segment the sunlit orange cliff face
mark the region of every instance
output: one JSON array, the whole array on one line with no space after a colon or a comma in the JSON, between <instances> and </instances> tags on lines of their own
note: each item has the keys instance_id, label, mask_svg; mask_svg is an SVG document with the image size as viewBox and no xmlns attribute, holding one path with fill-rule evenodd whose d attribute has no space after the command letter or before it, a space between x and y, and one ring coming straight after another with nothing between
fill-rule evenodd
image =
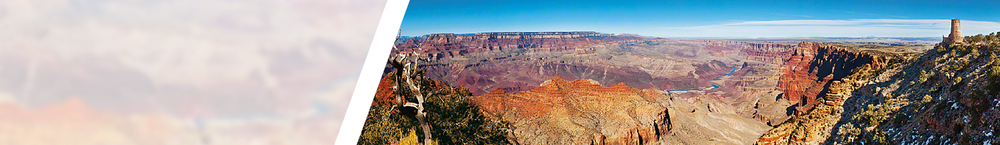
<instances>
[{"instance_id":1,"label":"sunlit orange cliff face","mask_svg":"<svg viewBox=\"0 0 1000 145\"><path fill-rule=\"evenodd\" d=\"M472 98L487 112L496 115L510 122L514 129L514 136L520 136L517 142L532 144L565 143L590 143L629 144L655 142L660 136L668 133L671 127L667 109L653 102L658 97L664 97L653 90L640 90L629 87L622 83L617 84L606 87L599 85L596 81L580 80L568 81L556 77L534 89L513 94L507 93L500 89L495 90L488 94Z\"/></svg>"}]
</instances>

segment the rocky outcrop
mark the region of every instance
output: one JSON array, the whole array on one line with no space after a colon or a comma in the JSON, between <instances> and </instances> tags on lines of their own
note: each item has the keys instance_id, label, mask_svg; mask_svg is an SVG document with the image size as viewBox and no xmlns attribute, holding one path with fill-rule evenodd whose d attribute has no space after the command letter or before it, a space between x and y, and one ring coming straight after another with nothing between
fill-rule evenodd
<instances>
[{"instance_id":1,"label":"rocky outcrop","mask_svg":"<svg viewBox=\"0 0 1000 145\"><path fill-rule=\"evenodd\" d=\"M831 134L835 124L841 119L841 115L844 111L844 102L851 97L853 91L875 79L877 74L882 73L887 67L890 61L898 61L903 58L898 54L882 52L875 50L863 50L856 48L808 42L802 42L798 48L806 48L798 51L786 63L782 71L789 72L782 76L780 86L791 99L797 96L802 98L797 100L801 106L797 108L799 112L796 117L783 123L761 136L756 144L817 144L824 143Z\"/></svg>"},{"instance_id":2,"label":"rocky outcrop","mask_svg":"<svg viewBox=\"0 0 1000 145\"><path fill-rule=\"evenodd\" d=\"M959 44L947 45L943 43L933 49L891 66L880 74L871 76L872 81L855 90L845 103L843 117L837 121L831 134L825 143L832 144L856 144L862 142L869 144L997 144L1000 136L994 135L1000 131L995 127L1000 125L1000 106L1000 86L1000 48L1000 41L994 40L994 44Z\"/></svg>"},{"instance_id":3,"label":"rocky outcrop","mask_svg":"<svg viewBox=\"0 0 1000 145\"><path fill-rule=\"evenodd\" d=\"M831 81L838 80L851 74L856 68L870 64L877 68L884 67L889 59L894 59L894 55L875 51L863 51L857 48L803 41L798 46L794 52L784 63L781 67L782 74L778 84L778 89L783 92L785 97L789 100L798 102L796 111L800 114L814 107L818 102L816 99L823 97L828 90Z\"/></svg>"},{"instance_id":4,"label":"rocky outcrop","mask_svg":"<svg viewBox=\"0 0 1000 145\"><path fill-rule=\"evenodd\" d=\"M766 62L767 63L774 63L779 64L787 58L791 56L795 51L796 45L774 44L766 44L754 43L746 42L748 43L738 44L744 47L740 52L744 56L746 60Z\"/></svg>"},{"instance_id":5,"label":"rocky outcrop","mask_svg":"<svg viewBox=\"0 0 1000 145\"><path fill-rule=\"evenodd\" d=\"M487 112L501 117L511 123L514 135L519 143L526 144L644 144L657 141L664 136L670 134L672 127L670 116L667 109L651 101L662 96L654 90L640 90L629 87L621 83L605 87L599 85L594 81L582 80L566 81L560 78L556 77L537 88L513 94L507 93L500 89L479 97L471 98Z\"/></svg>"},{"instance_id":6,"label":"rocky outcrop","mask_svg":"<svg viewBox=\"0 0 1000 145\"><path fill-rule=\"evenodd\" d=\"M830 88L830 93L826 94L824 98L817 99L821 103L809 112L788 121L770 130L766 133L758 140L757 144L821 144L829 137L834 125L840 118L839 114L843 112L843 107L844 100L850 96L850 92L853 91L855 84L849 83L844 83L841 81L832 81ZM844 82L855 82L850 79L843 79Z\"/></svg>"}]
</instances>

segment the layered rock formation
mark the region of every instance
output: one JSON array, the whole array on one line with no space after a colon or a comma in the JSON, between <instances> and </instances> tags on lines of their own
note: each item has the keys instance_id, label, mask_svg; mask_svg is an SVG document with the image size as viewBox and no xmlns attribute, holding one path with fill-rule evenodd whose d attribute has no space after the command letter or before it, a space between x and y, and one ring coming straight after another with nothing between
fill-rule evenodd
<instances>
[{"instance_id":1,"label":"layered rock formation","mask_svg":"<svg viewBox=\"0 0 1000 145\"><path fill-rule=\"evenodd\" d=\"M667 109L652 101L662 96L654 90L638 90L627 86L621 83L607 87L600 86L595 82L583 80L566 81L557 77L539 87L534 89L513 94L507 93L499 89L488 94L472 99L487 112L495 114L511 122L514 134L522 144L644 144L658 141L661 137L670 133L672 127Z\"/></svg>"},{"instance_id":2,"label":"layered rock formation","mask_svg":"<svg viewBox=\"0 0 1000 145\"><path fill-rule=\"evenodd\" d=\"M608 144L643 143L694 144L746 144L757 141L764 144L798 142L822 143L840 116L832 115L843 111L843 102L850 97L853 90L864 83L867 75L878 74L892 62L901 58L897 53L882 52L880 48L862 48L844 44L786 41L675 40L631 35L617 35L588 32L499 32L468 34L436 34L408 39L397 44L400 53L416 54L429 60L418 67L426 70L425 77L470 89L476 103L490 114L510 122L513 127L512 137L518 142L529 144L550 144L566 142ZM770 126L777 126L761 138Z\"/></svg>"},{"instance_id":3,"label":"layered rock formation","mask_svg":"<svg viewBox=\"0 0 1000 145\"><path fill-rule=\"evenodd\" d=\"M708 143L715 144L746 144L767 128L764 124L751 119L723 113L713 113L708 106L688 103L690 100L679 99L677 100L656 90L648 89L641 90L629 87L622 83L605 87L592 80L580 80L568 81L556 77L537 88L512 94L499 89L488 94L471 99L483 108L485 112L496 115L510 122L514 138L521 144L694 144Z\"/></svg>"},{"instance_id":4,"label":"layered rock formation","mask_svg":"<svg viewBox=\"0 0 1000 145\"><path fill-rule=\"evenodd\" d=\"M877 72L880 69L885 69L872 65L866 65L853 71L852 69L853 74L841 79L831 81L827 92L822 98L815 99L813 104L808 104L813 107L809 111L781 124L763 135L761 137L757 144L819 144L824 142L830 136L836 122L841 119L840 115L844 110L844 101L851 96L851 92L858 87L867 83L871 80L870 75Z\"/></svg>"},{"instance_id":5,"label":"layered rock formation","mask_svg":"<svg viewBox=\"0 0 1000 145\"><path fill-rule=\"evenodd\" d=\"M894 59L895 55L873 51L863 51L857 48L829 45L823 45L818 43L802 41L794 52L784 63L781 68L782 74L778 84L778 87L790 101L795 101L799 102L796 111L800 113L811 109L817 103L816 99L823 97L829 90L827 89L834 80L839 80L851 74L853 70L864 65L873 64L873 67L880 68L884 67L889 59Z\"/></svg>"},{"instance_id":6,"label":"layered rock formation","mask_svg":"<svg viewBox=\"0 0 1000 145\"><path fill-rule=\"evenodd\" d=\"M401 53L406 53L417 52L425 57L434 58L434 59L448 57L460 57L466 54L472 53L492 51L557 51L574 50L578 48L584 48L591 47L596 44L604 43L610 41L619 41L621 40L609 39L615 35L592 32L492 32L488 33L462 34L460 35L452 34L430 34L417 39L410 39L403 43L397 45ZM622 40L631 39L630 37L614 37Z\"/></svg>"},{"instance_id":7,"label":"layered rock formation","mask_svg":"<svg viewBox=\"0 0 1000 145\"><path fill-rule=\"evenodd\" d=\"M429 78L468 88L476 95L485 95L489 92L498 90L514 93L535 89L538 85L555 77L570 79L585 79L594 80L600 84L621 84L639 89L651 89L666 91L666 95L696 107L681 107L686 111L701 110L720 115L714 119L758 121L756 124L775 125L789 118L788 107L796 103L780 96L783 92L776 87L781 74L781 66L798 48L795 42L763 42L700 40L675 40L630 36L618 36L605 34L567 35L563 33L480 33L476 34L437 34L411 39L397 45L402 51L422 55L432 60L420 67L427 70L426 74ZM725 134L700 132L689 134L694 138ZM713 117L695 115L690 118L691 122L702 122ZM731 139L726 142L750 142L754 138ZM439 52L460 52L443 54ZM760 134L752 131L746 134Z\"/></svg>"},{"instance_id":8,"label":"layered rock formation","mask_svg":"<svg viewBox=\"0 0 1000 145\"><path fill-rule=\"evenodd\" d=\"M778 96L783 93L776 88L781 73L780 68L784 61L792 55L797 47L796 42L760 42L705 40L675 40L629 36L600 35L542 36L528 36L544 34L530 33L501 33L522 35L518 37L494 37L482 39L494 33L480 33L459 35L447 34L431 35L409 40L405 43L399 45L402 50L416 51L420 54L425 55L441 51L462 51L457 55L439 56L420 68L428 70L427 77L472 89L473 95L482 95L498 88L513 93L533 89L540 83L554 77L570 79L588 79L609 84L621 83L640 89L653 89L670 91L682 95L689 91L671 91L709 88L715 86L720 88L705 91L713 92L701 96L712 99L722 108L721 112L729 112L763 121L766 124L774 125L787 119L789 115L788 107L794 103ZM467 51L471 49L477 49L484 44L506 46L518 46L494 51ZM432 49L414 47L420 42L420 46L439 46ZM572 49L546 49L546 48L574 48ZM719 78L731 72L729 76Z\"/></svg>"},{"instance_id":9,"label":"layered rock formation","mask_svg":"<svg viewBox=\"0 0 1000 145\"><path fill-rule=\"evenodd\" d=\"M498 33L454 34L434 34L408 40L404 43L396 44L402 53L416 53L435 61L422 67L428 70L428 77L471 88L475 95L485 94L494 89L499 88L509 92L515 92L529 90L539 83L555 76L571 79L589 79L612 83L624 82L628 85L642 89L651 88L665 90L700 88L712 86L707 81L732 71L729 67L747 64L739 61L751 61L751 66L763 66L758 64L781 64L771 60L782 60L788 57L795 45L758 43L737 41L714 41L672 40L625 35L619 36L588 32L537 33L517 32L496 32Z\"/></svg>"},{"instance_id":10,"label":"layered rock formation","mask_svg":"<svg viewBox=\"0 0 1000 145\"><path fill-rule=\"evenodd\" d=\"M852 96L854 90L878 79L877 75L882 74L893 61L900 61L904 58L899 54L883 52L876 50L863 50L858 48L803 42L799 48L813 48L800 50L788 61L783 70L789 72L782 76L782 81L779 86L792 98L799 96L804 98L799 99L801 107L796 108L801 112L795 118L783 123L761 136L756 144L818 144L826 142L837 122L842 119L841 115L844 111L844 102Z\"/></svg>"}]
</instances>

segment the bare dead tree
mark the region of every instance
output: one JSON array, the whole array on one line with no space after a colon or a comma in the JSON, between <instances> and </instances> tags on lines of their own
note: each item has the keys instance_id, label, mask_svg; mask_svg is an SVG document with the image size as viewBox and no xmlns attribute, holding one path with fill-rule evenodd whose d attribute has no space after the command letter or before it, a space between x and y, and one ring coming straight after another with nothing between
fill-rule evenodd
<instances>
[{"instance_id":1,"label":"bare dead tree","mask_svg":"<svg viewBox=\"0 0 1000 145\"><path fill-rule=\"evenodd\" d=\"M428 61L420 57L419 53L415 52L409 53L403 53L393 44L393 49L396 53L396 55L390 57L389 64L398 71L394 75L396 85L393 86L393 91L396 92L396 106L402 106L402 109L408 109L415 110L415 118L417 118L419 122L424 135L424 144L430 143L432 136L430 126L427 122L427 114L424 108L425 96L429 96L433 95L433 91L426 94L422 93L421 88L416 84L427 80L422 76L425 71L417 68L419 61ZM417 101L418 102L409 102L403 94L412 94ZM420 46L419 42L416 46ZM406 89L406 93L402 91ZM399 88L400 86L405 88ZM399 36L397 36L398 41Z\"/></svg>"}]
</instances>

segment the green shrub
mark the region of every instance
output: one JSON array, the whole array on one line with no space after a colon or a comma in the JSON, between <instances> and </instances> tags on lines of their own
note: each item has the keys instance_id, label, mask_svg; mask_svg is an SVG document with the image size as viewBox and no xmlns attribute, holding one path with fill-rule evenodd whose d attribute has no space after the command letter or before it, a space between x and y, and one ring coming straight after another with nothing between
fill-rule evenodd
<instances>
[{"instance_id":1,"label":"green shrub","mask_svg":"<svg viewBox=\"0 0 1000 145\"><path fill-rule=\"evenodd\" d=\"M936 45L935 48L936 51L940 53L941 52L945 52L946 50L945 46L940 45Z\"/></svg>"},{"instance_id":2,"label":"green shrub","mask_svg":"<svg viewBox=\"0 0 1000 145\"><path fill-rule=\"evenodd\" d=\"M875 128L871 131L861 130L863 136L862 136L861 140L866 143L883 144L887 144L889 139L885 136L885 132L878 128L884 121L890 118L891 110L883 105L877 106L870 104L860 112L851 119L859 123L860 128L870 128L868 127ZM844 128L841 129L848 131L847 133L852 133L850 127Z\"/></svg>"},{"instance_id":3,"label":"green shrub","mask_svg":"<svg viewBox=\"0 0 1000 145\"><path fill-rule=\"evenodd\" d=\"M972 58L977 58L981 55L980 54L978 49L971 49L971 52L969 53Z\"/></svg>"},{"instance_id":4,"label":"green shrub","mask_svg":"<svg viewBox=\"0 0 1000 145\"><path fill-rule=\"evenodd\" d=\"M372 105L369 111L369 115L363 127L362 133L358 141L359 144L387 144L396 140L403 135L405 130L414 130L418 125L406 118L404 118L400 115L394 115L389 111L387 107L379 105Z\"/></svg>"},{"instance_id":5,"label":"green shrub","mask_svg":"<svg viewBox=\"0 0 1000 145\"><path fill-rule=\"evenodd\" d=\"M860 128L855 127L855 125L851 123L848 123L843 125L839 128L837 133L842 137L840 138L842 143L851 143L855 141L861 135L862 131Z\"/></svg>"},{"instance_id":6,"label":"green shrub","mask_svg":"<svg viewBox=\"0 0 1000 145\"><path fill-rule=\"evenodd\" d=\"M932 73L928 73L924 70L921 70L920 77L919 75L918 81L922 84L923 84L934 74Z\"/></svg>"},{"instance_id":7,"label":"green shrub","mask_svg":"<svg viewBox=\"0 0 1000 145\"><path fill-rule=\"evenodd\" d=\"M507 123L498 119L491 119L482 112L479 107L467 100L465 96L471 95L467 89L462 88L458 90L453 90L446 95L440 95L440 97L429 97L425 105L426 109L432 111L428 113L428 122L433 127L432 131L432 135L438 143L443 144L505 144L507 140L506 135L507 127Z\"/></svg>"},{"instance_id":8,"label":"green shrub","mask_svg":"<svg viewBox=\"0 0 1000 145\"><path fill-rule=\"evenodd\" d=\"M420 140L418 136L416 134L417 130L416 132L414 129L410 129L408 135L399 139L400 143L398 144L403 145L418 145L420 144ZM435 145L437 143L432 142L427 144L431 145Z\"/></svg>"},{"instance_id":9,"label":"green shrub","mask_svg":"<svg viewBox=\"0 0 1000 145\"><path fill-rule=\"evenodd\" d=\"M880 125L883 121L889 118L889 110L883 106L878 106L878 107L871 104L869 104L864 110L856 115L853 119L855 120L859 120L861 121L859 125L866 126L876 126Z\"/></svg>"},{"instance_id":10,"label":"green shrub","mask_svg":"<svg viewBox=\"0 0 1000 145\"><path fill-rule=\"evenodd\" d=\"M971 36L966 36L964 37L965 41L969 43L984 42L985 38L986 37L982 34L979 34Z\"/></svg>"},{"instance_id":11,"label":"green shrub","mask_svg":"<svg viewBox=\"0 0 1000 145\"><path fill-rule=\"evenodd\" d=\"M989 87L991 91L991 92L995 94L1000 93L1000 87L996 87L1000 85L1000 61L994 61L992 65L988 71L989 71L989 75L987 79L989 83Z\"/></svg>"},{"instance_id":12,"label":"green shrub","mask_svg":"<svg viewBox=\"0 0 1000 145\"><path fill-rule=\"evenodd\" d=\"M395 75L395 77L389 77L390 81L395 82L399 79L408 80L403 82L412 82L416 89L407 89L410 87L392 87L392 94L404 97L407 101L416 103L415 96L423 96L424 100L422 104L426 116L425 120L430 132L429 140L424 142L417 138L428 138L421 126L421 124L416 115L400 110L401 107L394 104L373 104L369 111L369 115L363 128L358 144L387 144L401 142L421 142L428 144L508 144L507 136L509 124L498 118L486 115L479 107L466 98L472 95L469 90L461 87L451 87L446 84L423 78L423 70L409 67L398 67L395 62L391 62L397 70L386 75ZM400 72L416 72L408 75L396 75ZM375 96L374 102L387 102ZM408 85L400 83L393 83L393 85Z\"/></svg>"},{"instance_id":13,"label":"green shrub","mask_svg":"<svg viewBox=\"0 0 1000 145\"><path fill-rule=\"evenodd\" d=\"M880 144L884 145L886 144L890 144L889 141L890 141L888 136L887 136L886 132L880 129L877 128L867 134L870 136L866 136L865 140L866 143L875 144Z\"/></svg>"}]
</instances>

